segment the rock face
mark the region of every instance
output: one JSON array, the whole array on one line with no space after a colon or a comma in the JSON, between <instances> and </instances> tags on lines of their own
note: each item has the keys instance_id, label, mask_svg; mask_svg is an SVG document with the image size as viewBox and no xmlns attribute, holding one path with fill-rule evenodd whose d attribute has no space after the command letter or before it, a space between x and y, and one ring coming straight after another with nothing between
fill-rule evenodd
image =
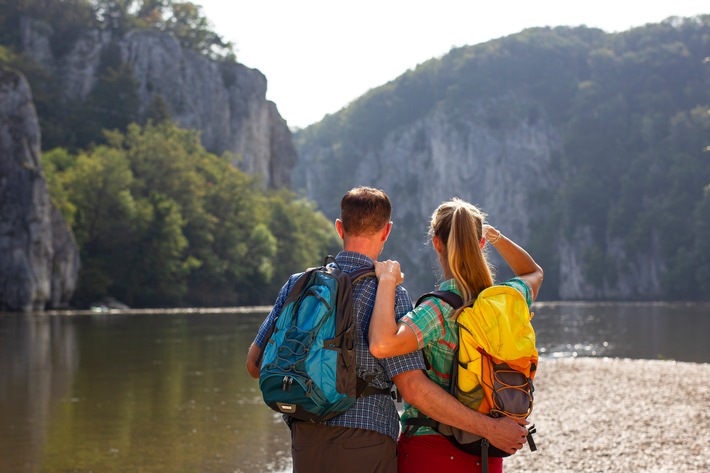
<instances>
[{"instance_id":1,"label":"rock face","mask_svg":"<svg viewBox=\"0 0 710 473\"><path fill-rule=\"evenodd\" d=\"M183 127L200 130L203 145L210 151L219 154L228 151L241 156L233 163L250 175L259 176L264 184L271 188L289 187L292 169L296 162L297 156L287 124L280 115L274 103L266 100L267 81L262 73L238 63L216 62L183 47L170 35L149 31L132 31L119 38L113 38L108 32L88 31L78 39L70 51L60 57L54 57L48 41L51 32L48 26L26 18L21 27L23 52L50 71L52 77L59 81L65 97L69 100L86 99L96 82L102 53L110 44L117 44L123 61L131 64L138 89L142 113L158 96L166 104L174 121Z\"/></svg>"},{"instance_id":2,"label":"rock face","mask_svg":"<svg viewBox=\"0 0 710 473\"><path fill-rule=\"evenodd\" d=\"M477 205L489 215L489 221L516 241L525 242L530 239L532 213L528 196L536 190L552 186L557 178L555 173L550 173L552 155L560 149L558 132L543 119L533 124L523 120L504 130L494 129L485 123L485 108L483 104L479 115L473 114L467 118L455 117L444 111L436 111L409 125L387 134L379 148L365 152L341 190L341 194L356 185L368 185L384 189L392 199L394 228L382 256L399 259L407 277L405 285L415 299L418 294L431 289L434 283L433 270L438 267L433 248L426 246L429 221L432 213L439 204L454 197L459 197ZM333 218L337 217L339 197L322 194L324 178L315 162L328 162L329 148L309 148L307 144L300 149L302 159L295 173L295 186L301 188Z\"/></svg>"},{"instance_id":3,"label":"rock face","mask_svg":"<svg viewBox=\"0 0 710 473\"><path fill-rule=\"evenodd\" d=\"M554 210L553 202L545 197L565 179L556 162L563 151L561 133L542 112L534 119L513 116L505 117L504 125L490 123L491 107L506 110L506 100L525 103L525 97L510 97L484 101L467 107L464 114L451 109L438 109L407 125L386 133L380 144L349 148L345 162L339 161L338 148L320 137L300 139L299 145L300 161L294 172L294 186L316 202L330 218L337 218L339 198L352 186L367 185L384 189L392 199L394 228L382 256L399 260L406 275L405 285L414 299L420 294L432 289L438 265L433 248L427 244L427 233L432 212L442 202L457 196L477 205L488 214L488 221L514 240L530 250L546 271L545 298L566 300L651 298L660 292L660 255L652 256L641 261L625 262L620 243L609 238L606 246L612 251L618 249L618 258L611 258L627 268L614 284L596 284L584 274L583 256L591 245L590 229L578 228L569 236L559 228L545 229L542 224ZM509 277L507 266L492 249L488 255L503 277ZM535 240L539 248L548 248L547 260L530 248ZM349 169L344 173L333 172L331 162ZM540 242L541 230L552 236Z\"/></svg>"},{"instance_id":4,"label":"rock face","mask_svg":"<svg viewBox=\"0 0 710 473\"><path fill-rule=\"evenodd\" d=\"M28 311L60 306L67 302L76 284L79 263L78 250L70 230L59 213L52 207L40 162L40 133L28 83L18 72L0 67L0 310Z\"/></svg>"}]
</instances>

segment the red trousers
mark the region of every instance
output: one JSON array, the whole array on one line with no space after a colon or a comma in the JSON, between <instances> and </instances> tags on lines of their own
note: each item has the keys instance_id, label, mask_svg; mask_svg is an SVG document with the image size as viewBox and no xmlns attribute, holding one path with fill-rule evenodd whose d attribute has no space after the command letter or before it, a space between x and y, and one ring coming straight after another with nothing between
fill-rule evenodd
<instances>
[{"instance_id":1,"label":"red trousers","mask_svg":"<svg viewBox=\"0 0 710 473\"><path fill-rule=\"evenodd\" d=\"M429 473L441 471L448 473L481 473L481 457L468 454L457 448L441 435L425 435L408 437L401 435L398 441L398 473ZM502 473L503 458L488 458L488 473Z\"/></svg>"}]
</instances>

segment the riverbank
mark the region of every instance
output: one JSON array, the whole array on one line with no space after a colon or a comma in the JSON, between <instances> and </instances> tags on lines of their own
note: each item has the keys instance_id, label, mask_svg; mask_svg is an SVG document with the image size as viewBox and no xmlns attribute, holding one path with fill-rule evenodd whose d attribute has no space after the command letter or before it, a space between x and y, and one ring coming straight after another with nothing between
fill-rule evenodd
<instances>
[{"instance_id":1,"label":"riverbank","mask_svg":"<svg viewBox=\"0 0 710 473\"><path fill-rule=\"evenodd\" d=\"M536 381L535 409L530 419L537 427L536 441L539 451L530 452L527 446L520 452L504 461L504 470L508 473L535 472L705 472L710 470L710 363L684 363L669 361L587 358L565 358L561 359L542 359Z\"/></svg>"}]
</instances>

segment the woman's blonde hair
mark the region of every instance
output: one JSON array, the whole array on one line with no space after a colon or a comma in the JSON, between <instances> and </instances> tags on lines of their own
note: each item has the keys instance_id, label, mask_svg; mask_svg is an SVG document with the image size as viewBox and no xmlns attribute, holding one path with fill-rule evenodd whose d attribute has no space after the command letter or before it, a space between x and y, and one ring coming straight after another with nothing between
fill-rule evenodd
<instances>
[{"instance_id":1,"label":"woman's blonde hair","mask_svg":"<svg viewBox=\"0 0 710 473\"><path fill-rule=\"evenodd\" d=\"M481 291L493 285L493 276L485 254L482 250L480 244L483 234L483 226L486 215L475 206L458 198L454 198L450 201L443 203L434 212L431 220L430 237L437 236L446 247L446 257L451 271L466 304L474 300Z\"/></svg>"}]
</instances>

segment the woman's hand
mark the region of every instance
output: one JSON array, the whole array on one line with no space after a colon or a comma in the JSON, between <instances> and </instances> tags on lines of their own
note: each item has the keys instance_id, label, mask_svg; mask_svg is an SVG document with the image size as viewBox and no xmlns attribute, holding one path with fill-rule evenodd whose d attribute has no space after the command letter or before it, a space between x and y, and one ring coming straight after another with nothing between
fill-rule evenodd
<instances>
[{"instance_id":1,"label":"woman's hand","mask_svg":"<svg viewBox=\"0 0 710 473\"><path fill-rule=\"evenodd\" d=\"M375 273L378 280L379 281L387 280L394 281L396 285L401 284L404 280L404 275L401 271L398 261L388 260L383 262L375 262Z\"/></svg>"},{"instance_id":2,"label":"woman's hand","mask_svg":"<svg viewBox=\"0 0 710 473\"><path fill-rule=\"evenodd\" d=\"M495 248L513 271L515 275L523 280L531 290L533 302L536 298L542 283L544 274L542 269L528 253L524 249L508 238L503 235L500 231L489 225L483 224L483 232L485 240Z\"/></svg>"},{"instance_id":3,"label":"woman's hand","mask_svg":"<svg viewBox=\"0 0 710 473\"><path fill-rule=\"evenodd\" d=\"M496 243L501 236L501 232L490 225L484 223L483 228L483 237L491 244Z\"/></svg>"}]
</instances>

